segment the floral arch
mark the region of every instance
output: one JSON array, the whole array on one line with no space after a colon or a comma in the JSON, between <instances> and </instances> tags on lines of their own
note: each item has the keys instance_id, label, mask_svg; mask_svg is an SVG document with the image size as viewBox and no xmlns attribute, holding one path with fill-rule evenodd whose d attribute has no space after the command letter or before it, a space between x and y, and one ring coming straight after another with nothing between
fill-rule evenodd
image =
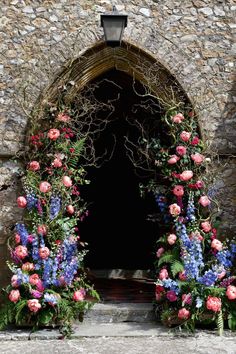
<instances>
[{"instance_id":1,"label":"floral arch","mask_svg":"<svg viewBox=\"0 0 236 354\"><path fill-rule=\"evenodd\" d=\"M1 313L1 327L9 323L23 324L32 322L35 327L58 322L64 335L71 331L71 321L90 307L92 302L88 300L88 296L98 299L97 293L87 281L83 269L83 259L85 252L78 233L78 222L86 216L87 210L86 204L81 198L79 189L81 185L88 183L83 163L93 155L93 149L90 144L94 136L89 129L96 114L97 102L82 93L83 88L98 76L112 68L126 72L135 79L143 83L146 89L145 97L156 97L164 109L162 119L163 135L143 140L137 148L144 154L165 183L161 187L154 178L144 189L152 193L157 203L163 226L163 236L157 240L156 259L156 311L162 322L170 326L174 324L185 325L192 330L197 322L216 322L222 332L224 319L228 320L229 327L234 329L236 325L236 309L235 305L236 289L231 272L236 252L235 244L226 245L217 234L217 230L211 217L213 200L207 195L207 180L204 174L207 162L195 114L187 96L176 80L163 66L142 50L127 43L117 48L106 47L104 43L99 43L94 47L88 50L77 59L67 64L52 83L42 94L34 111L29 125L25 158L26 173L22 181L24 193L17 199L18 207L25 209L24 220L17 223L10 245L13 262L8 264L13 274L10 285L6 288L7 302Z\"/></svg>"}]
</instances>

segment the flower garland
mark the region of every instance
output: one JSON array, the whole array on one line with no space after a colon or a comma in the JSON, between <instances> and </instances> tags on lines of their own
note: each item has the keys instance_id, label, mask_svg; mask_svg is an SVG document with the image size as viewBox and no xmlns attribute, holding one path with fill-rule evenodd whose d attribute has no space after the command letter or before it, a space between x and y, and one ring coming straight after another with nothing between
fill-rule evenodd
<instances>
[{"instance_id":1,"label":"flower garland","mask_svg":"<svg viewBox=\"0 0 236 354\"><path fill-rule=\"evenodd\" d=\"M156 288L156 299L159 316L163 323L169 326L174 324L184 325L192 330L197 323L215 322L222 333L225 318L227 319L229 328L236 329L236 280L231 273L236 254L236 246L233 242L227 246L225 241L220 240L211 215L211 208L213 201L206 192L207 186L203 178L207 159L203 154L204 147L199 135L196 121L192 112L185 114L170 111L163 119L163 127L168 132L169 140L166 147L152 151L158 171L158 175L162 177L166 187L164 193L159 191L159 186L153 180L149 189L154 193L163 221L163 236L157 241L156 260L157 279ZM159 147L163 142L158 141L155 145Z\"/></svg>"},{"instance_id":2,"label":"flower garland","mask_svg":"<svg viewBox=\"0 0 236 354\"><path fill-rule=\"evenodd\" d=\"M17 206L25 210L24 221L17 223L15 227L15 234L9 245L13 262L8 263L13 274L10 285L5 289L9 301L5 305L0 314L0 327L2 328L8 324L24 325L28 323L35 327L59 323L61 331L64 335L70 335L72 321L77 318L92 305L91 298L98 299L98 295L91 285L87 283L83 268L83 259L86 253L84 245L80 240L78 225L87 214L86 206L80 195L80 186L89 182L85 178L85 170L79 163L84 144L84 140L80 133L73 126L73 112L67 111L61 111L54 108L49 118L54 127L45 131L40 131L29 137L30 151L29 160L26 165L26 173L23 179L23 185L24 195L17 197Z\"/></svg>"}]
</instances>

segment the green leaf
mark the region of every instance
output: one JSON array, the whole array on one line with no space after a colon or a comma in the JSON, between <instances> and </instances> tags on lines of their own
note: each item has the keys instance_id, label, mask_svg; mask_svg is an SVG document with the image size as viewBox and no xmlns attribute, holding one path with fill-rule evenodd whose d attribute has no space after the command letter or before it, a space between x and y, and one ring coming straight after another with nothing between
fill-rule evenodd
<instances>
[{"instance_id":1,"label":"green leaf","mask_svg":"<svg viewBox=\"0 0 236 354\"><path fill-rule=\"evenodd\" d=\"M228 317L228 325L230 330L236 330L236 316L234 316L231 312Z\"/></svg>"},{"instance_id":2,"label":"green leaf","mask_svg":"<svg viewBox=\"0 0 236 354\"><path fill-rule=\"evenodd\" d=\"M176 261L176 259L174 255L170 253L167 253L163 254L160 258L158 263L158 267L159 267L163 264L166 263L174 263L172 262Z\"/></svg>"},{"instance_id":3,"label":"green leaf","mask_svg":"<svg viewBox=\"0 0 236 354\"><path fill-rule=\"evenodd\" d=\"M48 310L45 310L41 311L38 318L39 318L39 324L45 325L49 324L52 319L54 314L53 313L52 311Z\"/></svg>"},{"instance_id":4,"label":"green leaf","mask_svg":"<svg viewBox=\"0 0 236 354\"><path fill-rule=\"evenodd\" d=\"M182 263L179 261L174 261L171 265L171 271L174 278L179 272L180 272L184 271L184 267Z\"/></svg>"}]
</instances>

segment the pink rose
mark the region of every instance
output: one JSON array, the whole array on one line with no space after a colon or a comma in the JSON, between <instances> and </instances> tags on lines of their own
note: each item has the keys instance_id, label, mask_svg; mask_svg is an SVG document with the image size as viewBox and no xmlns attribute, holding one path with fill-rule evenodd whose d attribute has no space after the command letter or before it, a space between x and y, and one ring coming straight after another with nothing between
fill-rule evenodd
<instances>
[{"instance_id":1,"label":"pink rose","mask_svg":"<svg viewBox=\"0 0 236 354\"><path fill-rule=\"evenodd\" d=\"M214 312L219 312L221 309L221 299L217 297L208 296L206 303L206 306L208 310L212 310Z\"/></svg>"},{"instance_id":2,"label":"pink rose","mask_svg":"<svg viewBox=\"0 0 236 354\"><path fill-rule=\"evenodd\" d=\"M200 204L204 207L205 207L211 204L211 202L208 197L204 195L205 196L201 196L198 202L200 203L198 204Z\"/></svg>"},{"instance_id":3,"label":"pink rose","mask_svg":"<svg viewBox=\"0 0 236 354\"><path fill-rule=\"evenodd\" d=\"M158 257L159 259L164 252L166 250L162 247L158 249L156 253L157 259Z\"/></svg>"},{"instance_id":4,"label":"pink rose","mask_svg":"<svg viewBox=\"0 0 236 354\"><path fill-rule=\"evenodd\" d=\"M169 276L168 271L164 268L162 269L161 270L159 274L159 278L160 280L164 280L168 278L169 278Z\"/></svg>"},{"instance_id":5,"label":"pink rose","mask_svg":"<svg viewBox=\"0 0 236 354\"><path fill-rule=\"evenodd\" d=\"M183 114L180 113L176 114L177 115L171 117L172 122L175 123L179 124L180 123L184 120L184 118Z\"/></svg>"},{"instance_id":6,"label":"pink rose","mask_svg":"<svg viewBox=\"0 0 236 354\"><path fill-rule=\"evenodd\" d=\"M177 236L174 234L169 234L167 238L167 240L169 244L170 245L174 245L177 239Z\"/></svg>"},{"instance_id":7,"label":"pink rose","mask_svg":"<svg viewBox=\"0 0 236 354\"><path fill-rule=\"evenodd\" d=\"M204 238L203 237L198 230L194 230L196 231L192 231L189 236L190 240L194 239L197 240L202 241Z\"/></svg>"},{"instance_id":8,"label":"pink rose","mask_svg":"<svg viewBox=\"0 0 236 354\"><path fill-rule=\"evenodd\" d=\"M42 297L43 293L37 290L31 290L31 293L34 298L38 299Z\"/></svg>"},{"instance_id":9,"label":"pink rose","mask_svg":"<svg viewBox=\"0 0 236 354\"><path fill-rule=\"evenodd\" d=\"M47 137L48 135L48 138L55 141L60 135L60 131L57 129L50 129L48 132Z\"/></svg>"},{"instance_id":10,"label":"pink rose","mask_svg":"<svg viewBox=\"0 0 236 354\"><path fill-rule=\"evenodd\" d=\"M226 296L227 296L229 300L233 300L236 299L236 287L231 285L230 284L227 288L226 292Z\"/></svg>"},{"instance_id":11,"label":"pink rose","mask_svg":"<svg viewBox=\"0 0 236 354\"><path fill-rule=\"evenodd\" d=\"M181 158L176 155L172 155L167 162L169 163L167 164L173 164L177 163L177 161Z\"/></svg>"},{"instance_id":12,"label":"pink rose","mask_svg":"<svg viewBox=\"0 0 236 354\"><path fill-rule=\"evenodd\" d=\"M223 248L222 242L220 240L214 239L213 241L212 239L211 246L212 248L218 250L216 251L221 251Z\"/></svg>"},{"instance_id":13,"label":"pink rose","mask_svg":"<svg viewBox=\"0 0 236 354\"><path fill-rule=\"evenodd\" d=\"M182 156L186 155L187 150L185 146L177 146L176 149L177 154L180 156Z\"/></svg>"},{"instance_id":14,"label":"pink rose","mask_svg":"<svg viewBox=\"0 0 236 354\"><path fill-rule=\"evenodd\" d=\"M27 204L27 201L25 197L21 196L20 195L17 199L17 204L19 208L25 208Z\"/></svg>"},{"instance_id":15,"label":"pink rose","mask_svg":"<svg viewBox=\"0 0 236 354\"><path fill-rule=\"evenodd\" d=\"M200 165L204 160L205 158L202 154L198 153L194 153L196 154L191 154L191 158L194 162L196 165Z\"/></svg>"},{"instance_id":16,"label":"pink rose","mask_svg":"<svg viewBox=\"0 0 236 354\"><path fill-rule=\"evenodd\" d=\"M196 136L192 139L191 144L192 145L198 145L200 141L200 139Z\"/></svg>"},{"instance_id":17,"label":"pink rose","mask_svg":"<svg viewBox=\"0 0 236 354\"><path fill-rule=\"evenodd\" d=\"M185 170L187 171L183 171L180 175L179 177L181 179L179 180L186 181L190 180L193 176L193 172L190 170Z\"/></svg>"},{"instance_id":18,"label":"pink rose","mask_svg":"<svg viewBox=\"0 0 236 354\"><path fill-rule=\"evenodd\" d=\"M36 287L39 292L43 292L45 290L43 284L42 280L40 278L38 282L36 285Z\"/></svg>"},{"instance_id":19,"label":"pink rose","mask_svg":"<svg viewBox=\"0 0 236 354\"><path fill-rule=\"evenodd\" d=\"M48 247L43 247L39 248L39 254L40 258L44 259L48 258L50 254L50 249L49 251Z\"/></svg>"},{"instance_id":20,"label":"pink rose","mask_svg":"<svg viewBox=\"0 0 236 354\"><path fill-rule=\"evenodd\" d=\"M190 293L186 294L183 294L182 296L182 300L184 306L186 304L191 305L192 301L192 297Z\"/></svg>"},{"instance_id":21,"label":"pink rose","mask_svg":"<svg viewBox=\"0 0 236 354\"><path fill-rule=\"evenodd\" d=\"M163 286L159 285L156 285L155 296L156 296L156 300L159 301L162 297L165 290Z\"/></svg>"},{"instance_id":22,"label":"pink rose","mask_svg":"<svg viewBox=\"0 0 236 354\"><path fill-rule=\"evenodd\" d=\"M55 161L52 162L52 166L56 168L58 168L62 167L62 163L61 159L57 158L53 160Z\"/></svg>"},{"instance_id":23,"label":"pink rose","mask_svg":"<svg viewBox=\"0 0 236 354\"><path fill-rule=\"evenodd\" d=\"M27 247L20 245L15 248L15 253L18 258L23 259L28 256L28 252Z\"/></svg>"},{"instance_id":24,"label":"pink rose","mask_svg":"<svg viewBox=\"0 0 236 354\"><path fill-rule=\"evenodd\" d=\"M71 178L67 176L63 176L62 179L62 183L67 187L71 187L72 186L72 182Z\"/></svg>"},{"instance_id":25,"label":"pink rose","mask_svg":"<svg viewBox=\"0 0 236 354\"><path fill-rule=\"evenodd\" d=\"M206 222L202 222L201 225L202 228L205 233L208 233L211 229L212 228L210 223L207 221Z\"/></svg>"},{"instance_id":26,"label":"pink rose","mask_svg":"<svg viewBox=\"0 0 236 354\"><path fill-rule=\"evenodd\" d=\"M17 233L15 235L15 240L16 244L19 244L21 241L20 235Z\"/></svg>"},{"instance_id":27,"label":"pink rose","mask_svg":"<svg viewBox=\"0 0 236 354\"><path fill-rule=\"evenodd\" d=\"M191 136L191 133L189 132L183 131L182 133L181 131L180 137L182 141L187 142L188 142Z\"/></svg>"},{"instance_id":28,"label":"pink rose","mask_svg":"<svg viewBox=\"0 0 236 354\"><path fill-rule=\"evenodd\" d=\"M63 113L59 113L56 118L56 120L62 122L66 122L70 121L71 117L70 119L70 116L65 113L61 112Z\"/></svg>"},{"instance_id":29,"label":"pink rose","mask_svg":"<svg viewBox=\"0 0 236 354\"><path fill-rule=\"evenodd\" d=\"M169 211L172 216L177 216L181 213L181 209L179 205L175 203L173 205L172 203L169 207Z\"/></svg>"},{"instance_id":30,"label":"pink rose","mask_svg":"<svg viewBox=\"0 0 236 354\"><path fill-rule=\"evenodd\" d=\"M39 275L35 273L33 274L29 277L29 283L34 286L35 286L39 283L40 279Z\"/></svg>"},{"instance_id":31,"label":"pink rose","mask_svg":"<svg viewBox=\"0 0 236 354\"><path fill-rule=\"evenodd\" d=\"M27 304L30 311L35 313L39 311L38 310L42 307L41 304L40 304L38 299L31 299L27 301Z\"/></svg>"},{"instance_id":32,"label":"pink rose","mask_svg":"<svg viewBox=\"0 0 236 354\"><path fill-rule=\"evenodd\" d=\"M37 229L37 233L43 236L45 236L47 233L47 226L44 224L40 225L38 225Z\"/></svg>"},{"instance_id":33,"label":"pink rose","mask_svg":"<svg viewBox=\"0 0 236 354\"><path fill-rule=\"evenodd\" d=\"M185 271L183 271L179 273L179 280L183 281L187 280L187 278L185 274Z\"/></svg>"},{"instance_id":34,"label":"pink rose","mask_svg":"<svg viewBox=\"0 0 236 354\"><path fill-rule=\"evenodd\" d=\"M51 189L51 184L45 181L43 181L42 183L41 181L39 188L41 192L46 193L50 191Z\"/></svg>"},{"instance_id":35,"label":"pink rose","mask_svg":"<svg viewBox=\"0 0 236 354\"><path fill-rule=\"evenodd\" d=\"M28 272L33 271L35 268L34 264L29 262L27 262L22 265L22 270Z\"/></svg>"},{"instance_id":36,"label":"pink rose","mask_svg":"<svg viewBox=\"0 0 236 354\"><path fill-rule=\"evenodd\" d=\"M178 197L182 197L184 194L184 189L182 185L176 185L173 189L173 194Z\"/></svg>"},{"instance_id":37,"label":"pink rose","mask_svg":"<svg viewBox=\"0 0 236 354\"><path fill-rule=\"evenodd\" d=\"M81 288L81 289L74 292L73 296L73 300L77 302L82 301L85 299L86 294L86 290L83 288Z\"/></svg>"},{"instance_id":38,"label":"pink rose","mask_svg":"<svg viewBox=\"0 0 236 354\"><path fill-rule=\"evenodd\" d=\"M175 292L172 290L168 291L167 291L166 295L167 299L171 302L173 302L177 300L177 296Z\"/></svg>"},{"instance_id":39,"label":"pink rose","mask_svg":"<svg viewBox=\"0 0 236 354\"><path fill-rule=\"evenodd\" d=\"M190 311L185 308L181 308L178 312L178 318L183 320L187 320L190 316Z\"/></svg>"},{"instance_id":40,"label":"pink rose","mask_svg":"<svg viewBox=\"0 0 236 354\"><path fill-rule=\"evenodd\" d=\"M20 293L19 290L10 290L12 291L8 294L10 295L8 296L10 301L15 303L19 301L20 297Z\"/></svg>"},{"instance_id":41,"label":"pink rose","mask_svg":"<svg viewBox=\"0 0 236 354\"><path fill-rule=\"evenodd\" d=\"M12 276L11 279L11 283L12 287L18 287L19 286L18 282L18 278L16 274Z\"/></svg>"},{"instance_id":42,"label":"pink rose","mask_svg":"<svg viewBox=\"0 0 236 354\"><path fill-rule=\"evenodd\" d=\"M38 161L31 161L28 165L28 169L32 171L36 171L40 169L40 165Z\"/></svg>"},{"instance_id":43,"label":"pink rose","mask_svg":"<svg viewBox=\"0 0 236 354\"><path fill-rule=\"evenodd\" d=\"M66 208L67 212L70 214L74 214L74 207L72 205L68 205Z\"/></svg>"},{"instance_id":44,"label":"pink rose","mask_svg":"<svg viewBox=\"0 0 236 354\"><path fill-rule=\"evenodd\" d=\"M196 183L196 187L199 189L203 188L204 187L204 183L200 180L199 179Z\"/></svg>"}]
</instances>

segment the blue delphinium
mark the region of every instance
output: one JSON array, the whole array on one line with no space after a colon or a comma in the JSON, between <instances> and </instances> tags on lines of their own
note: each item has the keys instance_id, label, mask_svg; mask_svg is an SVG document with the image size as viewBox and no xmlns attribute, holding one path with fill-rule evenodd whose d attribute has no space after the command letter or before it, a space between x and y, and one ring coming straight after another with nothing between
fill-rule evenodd
<instances>
[{"instance_id":1,"label":"blue delphinium","mask_svg":"<svg viewBox=\"0 0 236 354\"><path fill-rule=\"evenodd\" d=\"M64 280L67 285L71 285L72 282L78 270L79 266L79 262L77 257L73 257L71 261L72 262L65 262L63 265L63 271L61 275L64 277Z\"/></svg>"},{"instance_id":2,"label":"blue delphinium","mask_svg":"<svg viewBox=\"0 0 236 354\"><path fill-rule=\"evenodd\" d=\"M198 282L201 284L208 286L213 286L217 280L218 278L218 274L217 272L212 270L211 268L210 270L206 271L202 277L199 277Z\"/></svg>"},{"instance_id":3,"label":"blue delphinium","mask_svg":"<svg viewBox=\"0 0 236 354\"><path fill-rule=\"evenodd\" d=\"M188 202L186 216L188 221L192 222L196 220L195 214L195 210L194 201L192 196L190 196Z\"/></svg>"},{"instance_id":4,"label":"blue delphinium","mask_svg":"<svg viewBox=\"0 0 236 354\"><path fill-rule=\"evenodd\" d=\"M44 301L51 304L52 305L56 305L58 302L58 296L54 295L56 294L45 293L44 296Z\"/></svg>"},{"instance_id":5,"label":"blue delphinium","mask_svg":"<svg viewBox=\"0 0 236 354\"><path fill-rule=\"evenodd\" d=\"M28 242L28 237L29 235L27 230L24 224L19 224L21 223L17 224L16 223L15 229L16 227L16 231L20 236L21 242L23 246L26 246Z\"/></svg>"},{"instance_id":6,"label":"blue delphinium","mask_svg":"<svg viewBox=\"0 0 236 354\"><path fill-rule=\"evenodd\" d=\"M27 193L26 196L27 204L27 208L30 210L36 207L37 207L38 200L36 196L34 195L36 194L31 193Z\"/></svg>"},{"instance_id":7,"label":"blue delphinium","mask_svg":"<svg viewBox=\"0 0 236 354\"><path fill-rule=\"evenodd\" d=\"M165 279L159 282L161 286L162 285L166 288L170 290L175 292L176 294L177 295L178 295L180 291L179 287L178 282L175 281L169 278L167 279Z\"/></svg>"},{"instance_id":8,"label":"blue delphinium","mask_svg":"<svg viewBox=\"0 0 236 354\"><path fill-rule=\"evenodd\" d=\"M228 268L232 266L232 261L234 257L234 255L228 250L222 250L217 252L216 257L219 263L226 268Z\"/></svg>"},{"instance_id":9,"label":"blue delphinium","mask_svg":"<svg viewBox=\"0 0 236 354\"><path fill-rule=\"evenodd\" d=\"M44 260L43 261L43 271L42 278L44 287L47 288L51 283L51 278L52 266L53 260L49 257L48 259Z\"/></svg>"},{"instance_id":10,"label":"blue delphinium","mask_svg":"<svg viewBox=\"0 0 236 354\"><path fill-rule=\"evenodd\" d=\"M57 216L60 211L61 207L61 198L58 196L52 196L50 200L50 216L49 214L50 220L52 220Z\"/></svg>"},{"instance_id":11,"label":"blue delphinium","mask_svg":"<svg viewBox=\"0 0 236 354\"><path fill-rule=\"evenodd\" d=\"M196 300L196 308L201 308L203 305L203 300L199 297L197 297Z\"/></svg>"},{"instance_id":12,"label":"blue delphinium","mask_svg":"<svg viewBox=\"0 0 236 354\"><path fill-rule=\"evenodd\" d=\"M17 268L16 273L17 277L17 281L18 285L25 284L29 283L29 275L25 273L19 268Z\"/></svg>"},{"instance_id":13,"label":"blue delphinium","mask_svg":"<svg viewBox=\"0 0 236 354\"><path fill-rule=\"evenodd\" d=\"M163 195L159 194L155 196L155 199L158 206L162 214L163 219L165 223L169 222L170 221L170 217L168 211L167 213L168 206L166 200L166 199Z\"/></svg>"}]
</instances>

